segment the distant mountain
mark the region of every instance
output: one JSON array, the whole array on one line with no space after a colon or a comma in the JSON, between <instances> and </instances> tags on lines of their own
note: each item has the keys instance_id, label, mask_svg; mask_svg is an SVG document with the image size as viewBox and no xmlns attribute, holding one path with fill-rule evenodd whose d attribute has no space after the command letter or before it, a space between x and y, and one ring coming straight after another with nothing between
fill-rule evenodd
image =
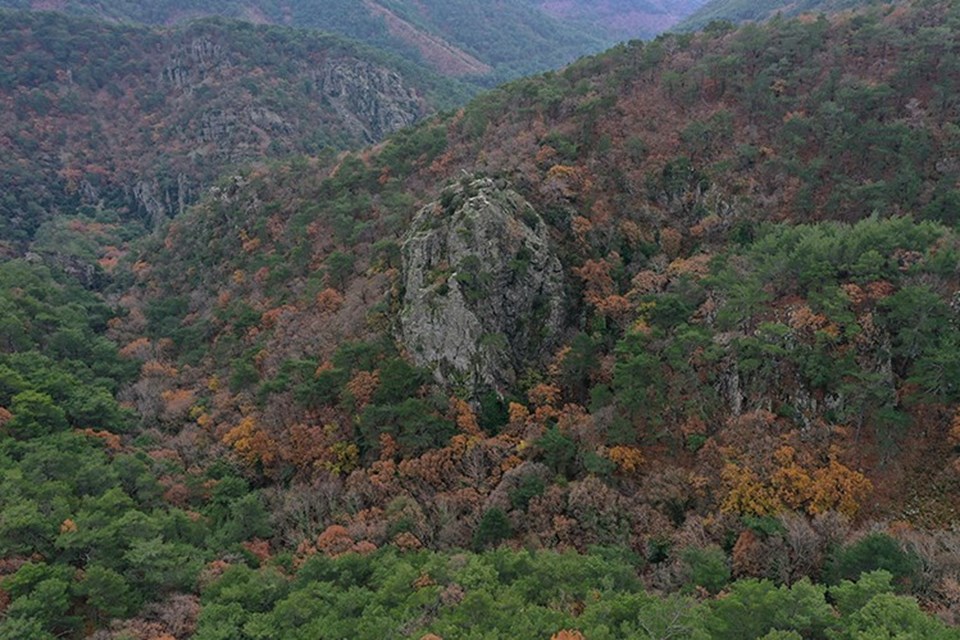
<instances>
[{"instance_id":1,"label":"distant mountain","mask_svg":"<svg viewBox=\"0 0 960 640\"><path fill-rule=\"evenodd\" d=\"M111 20L149 24L171 24L198 17L217 15L257 22L313 29L340 34L403 55L409 59L426 63L446 75L480 77L501 79L560 65L586 53L603 49L605 42L594 34L584 33L549 17L526 3L469 2L465 0L430 0L415 3L395 0L296 0L224 0L215 4L198 0L162 0L146 3L117 0L66 0L52 3L3 0L0 5L36 9L52 9L78 15L90 15Z\"/></svg>"},{"instance_id":2,"label":"distant mountain","mask_svg":"<svg viewBox=\"0 0 960 640\"><path fill-rule=\"evenodd\" d=\"M711 0L676 25L676 30L692 30L701 28L716 20L727 20L735 23L766 20L779 13L785 16L793 16L805 13L833 12L858 8L873 4L883 4L876 0Z\"/></svg>"},{"instance_id":3,"label":"distant mountain","mask_svg":"<svg viewBox=\"0 0 960 640\"><path fill-rule=\"evenodd\" d=\"M541 0L536 4L548 14L564 20L579 21L590 29L599 32L608 38L619 40L651 37L670 28L702 6L706 0L598 0L592 2L588 0Z\"/></svg>"},{"instance_id":4,"label":"distant mountain","mask_svg":"<svg viewBox=\"0 0 960 640\"><path fill-rule=\"evenodd\" d=\"M399 59L332 35L216 19L170 28L122 26L56 14L0 11L0 106L0 150L0 237L9 242L30 240L38 226L60 212L109 210L155 222L181 210L228 167L251 161L365 145L462 99L466 92L455 83Z\"/></svg>"},{"instance_id":5,"label":"distant mountain","mask_svg":"<svg viewBox=\"0 0 960 640\"><path fill-rule=\"evenodd\" d=\"M213 3L196 0L157 0L153 2L131 2L127 0L0 0L0 7L52 10L125 22L167 25L198 17L217 15L257 22L321 30L350 37L428 65L447 76L468 77L484 85L560 66L586 54L598 52L617 41L653 35L671 26L702 4L702 0L605 0L595 3L578 0L522 0L514 3L495 0L223 0Z\"/></svg>"}]
</instances>

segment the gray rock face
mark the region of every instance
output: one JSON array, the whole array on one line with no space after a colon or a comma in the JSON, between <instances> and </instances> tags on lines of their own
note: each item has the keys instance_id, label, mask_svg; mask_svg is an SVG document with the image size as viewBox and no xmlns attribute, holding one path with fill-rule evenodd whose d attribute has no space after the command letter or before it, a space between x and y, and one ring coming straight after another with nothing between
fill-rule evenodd
<instances>
[{"instance_id":1,"label":"gray rock face","mask_svg":"<svg viewBox=\"0 0 960 640\"><path fill-rule=\"evenodd\" d=\"M242 163L258 156L269 140L285 140L293 131L293 127L278 114L270 109L254 105L248 105L235 108L213 109L203 112L194 124L195 130L192 142L197 145L191 156L196 157L205 153L232 162ZM213 149L205 149L205 145L210 145Z\"/></svg>"},{"instance_id":2,"label":"gray rock face","mask_svg":"<svg viewBox=\"0 0 960 640\"><path fill-rule=\"evenodd\" d=\"M446 191L440 202L421 209L402 247L404 292L401 328L403 342L418 365L433 367L438 381L475 392L486 386L501 390L514 382L518 374L547 355L563 324L564 292L562 265L549 248L547 226L529 203L513 190L498 188L491 180L482 179Z\"/></svg>"},{"instance_id":3,"label":"gray rock face","mask_svg":"<svg viewBox=\"0 0 960 640\"><path fill-rule=\"evenodd\" d=\"M329 59L316 74L316 82L320 92L347 123L369 143L378 142L391 133L414 123L426 115L425 105L417 93L405 85L400 75L388 69L357 59Z\"/></svg>"},{"instance_id":4,"label":"gray rock face","mask_svg":"<svg viewBox=\"0 0 960 640\"><path fill-rule=\"evenodd\" d=\"M172 52L167 64L163 68L161 78L163 82L171 85L180 91L190 91L214 70L219 67L229 66L225 52L221 46L206 38L196 38L189 45L185 45Z\"/></svg>"},{"instance_id":5,"label":"gray rock face","mask_svg":"<svg viewBox=\"0 0 960 640\"><path fill-rule=\"evenodd\" d=\"M194 199L190 182L185 174L181 173L176 176L176 183L169 179L162 181L157 177L143 177L132 184L126 186L127 198L138 213L154 227L159 226L166 218L181 214L185 211L187 204Z\"/></svg>"}]
</instances>

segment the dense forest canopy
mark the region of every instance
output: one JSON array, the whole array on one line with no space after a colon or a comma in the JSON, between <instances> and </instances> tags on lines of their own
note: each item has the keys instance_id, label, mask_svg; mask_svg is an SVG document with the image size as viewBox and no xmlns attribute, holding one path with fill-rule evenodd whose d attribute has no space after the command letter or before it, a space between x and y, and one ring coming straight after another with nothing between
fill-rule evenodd
<instances>
[{"instance_id":1,"label":"dense forest canopy","mask_svg":"<svg viewBox=\"0 0 960 640\"><path fill-rule=\"evenodd\" d=\"M512 82L359 150L237 165L152 233L100 202L56 212L41 206L26 250L0 265L0 638L283 640L303 637L628 639L671 638L783 639L960 638L960 354L960 102L960 9L953 2L921 1L745 25L716 21L703 31L630 42L553 72ZM162 49L169 34L243 43L228 69L262 54L283 70L284 54L257 48L261 38L312 55L348 45L316 35L215 20L167 30L94 25L90 42L126 43L133 32ZM35 86L50 99L71 89L32 34L74 19L6 13L28 26L4 34L10 44L2 86ZM281 101L287 71L238 81L245 91ZM423 76L423 91L451 87L433 76ZM222 92L201 82L188 97Z\"/></svg>"},{"instance_id":2,"label":"dense forest canopy","mask_svg":"<svg viewBox=\"0 0 960 640\"><path fill-rule=\"evenodd\" d=\"M803 14L832 13L860 9L871 6L878 6L885 4L880 0L709 0L674 27L681 31L702 29L712 21L724 20L738 23L752 21L761 21L777 16L795 16Z\"/></svg>"},{"instance_id":3,"label":"dense forest canopy","mask_svg":"<svg viewBox=\"0 0 960 640\"><path fill-rule=\"evenodd\" d=\"M168 29L112 25L54 14L0 11L4 27L0 35L0 101L5 107L0 117L0 172L5 188L0 198L0 236L7 251L23 250L42 226L64 215L81 213L106 223L137 220L149 228L185 209L225 171L241 163L308 153L317 155L378 141L389 133L466 99L469 89L401 59L336 36L213 18Z\"/></svg>"}]
</instances>

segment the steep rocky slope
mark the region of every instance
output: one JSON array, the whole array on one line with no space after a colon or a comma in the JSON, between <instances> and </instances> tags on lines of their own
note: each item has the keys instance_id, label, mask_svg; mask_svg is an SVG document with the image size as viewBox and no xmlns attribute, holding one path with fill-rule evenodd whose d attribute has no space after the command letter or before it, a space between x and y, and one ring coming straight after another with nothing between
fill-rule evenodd
<instances>
[{"instance_id":1,"label":"steep rocky slope","mask_svg":"<svg viewBox=\"0 0 960 640\"><path fill-rule=\"evenodd\" d=\"M515 386L519 374L551 352L564 322L564 290L561 264L551 250L547 227L531 205L515 192L497 187L492 180L468 181L444 194L443 201L424 208L414 219L402 242L404 295L401 313L401 338L416 363L434 370L440 382L461 388L472 398L484 387L503 393Z\"/></svg>"},{"instance_id":2,"label":"steep rocky slope","mask_svg":"<svg viewBox=\"0 0 960 640\"><path fill-rule=\"evenodd\" d=\"M247 162L371 143L423 118L458 95L456 87L433 75L335 37L214 20L167 30L114 26L51 14L3 13L4 28L0 38L0 104L0 146L5 150L0 164L5 190L0 207L4 242L28 241L42 223L58 213L110 211L154 225L169 216L181 213L228 167Z\"/></svg>"}]
</instances>

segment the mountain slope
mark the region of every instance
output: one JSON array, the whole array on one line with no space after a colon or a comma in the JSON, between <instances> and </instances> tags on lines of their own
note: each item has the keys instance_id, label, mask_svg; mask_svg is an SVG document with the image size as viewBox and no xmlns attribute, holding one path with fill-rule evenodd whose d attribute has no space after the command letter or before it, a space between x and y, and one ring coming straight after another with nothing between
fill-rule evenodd
<instances>
[{"instance_id":1,"label":"mountain slope","mask_svg":"<svg viewBox=\"0 0 960 640\"><path fill-rule=\"evenodd\" d=\"M766 20L778 14L785 16L793 16L806 13L834 12L861 8L866 6L883 4L882 0L761 0L757 1L743 0L710 0L677 24L675 28L680 31L701 29L714 20L725 20L737 23Z\"/></svg>"},{"instance_id":2,"label":"mountain slope","mask_svg":"<svg viewBox=\"0 0 960 640\"><path fill-rule=\"evenodd\" d=\"M147 3L119 1L66 0L52 3L17 0L1 0L0 6L54 10L120 21L148 24L169 24L193 18L214 15L337 33L425 64L446 75L466 78L486 86L522 75L559 67L587 53L594 53L622 39L652 36L673 24L700 4L700 0L636 0L598 3L586 2L545 2L526 0L519 2L441 0L226 0L214 4L189 0L163 0Z\"/></svg>"},{"instance_id":3,"label":"mountain slope","mask_svg":"<svg viewBox=\"0 0 960 640\"><path fill-rule=\"evenodd\" d=\"M647 39L667 30L698 9L704 4L704 0L605 0L600 2L569 0L542 0L537 3L546 13L564 19L582 23L593 31L598 31L614 41L627 40L640 38Z\"/></svg>"},{"instance_id":4,"label":"mountain slope","mask_svg":"<svg viewBox=\"0 0 960 640\"><path fill-rule=\"evenodd\" d=\"M85 0L70 1L40 6L76 14L144 24L168 24L191 18L216 15L336 33L401 55L415 62L426 62L453 76L469 76L489 82L561 65L579 56L602 48L604 43L599 37L584 33L553 19L525 3L468 2L461 0L450 2L429 1L416 3L343 0L301 0L294 2L267 0L256 2L230 0L216 5L192 0L165 0L149 3L111 2L92 2ZM0 4L10 7L10 0Z\"/></svg>"},{"instance_id":5,"label":"mountain slope","mask_svg":"<svg viewBox=\"0 0 960 640\"><path fill-rule=\"evenodd\" d=\"M631 43L558 72L513 83L359 152L240 168L117 264L107 297L118 313L25 258L0 268L0 415L2 635L17 638L71 637L95 631L102 638L409 637L572 638L677 634L734 640L746 637L957 637L958 601L960 472L960 127L960 7L925 0L848 17L784 20ZM108 234L110 225L79 219L44 241Z\"/></svg>"},{"instance_id":6,"label":"mountain slope","mask_svg":"<svg viewBox=\"0 0 960 640\"><path fill-rule=\"evenodd\" d=\"M426 545L461 546L487 509L507 512L516 537L549 545L632 544L680 532L694 518L766 518L790 509L812 516L833 510L847 518L896 517L927 525L954 522L960 481L954 466L958 325L956 318L959 185L957 75L952 46L960 37L960 12L950 3L920 3L848 19L785 21L626 45L557 73L516 82L361 154L249 173L180 219L141 251L124 298L128 321L115 327L118 340L185 372L179 376L147 376L128 397L148 425L226 447L260 480L342 478L355 512L336 502L337 522L363 535L399 495L416 505L415 537ZM155 396L189 390L205 413L202 422L165 417ZM529 502L508 498L529 474L542 499ZM610 511L569 503L601 492ZM386 543L388 534L373 526L370 541Z\"/></svg>"},{"instance_id":7,"label":"mountain slope","mask_svg":"<svg viewBox=\"0 0 960 640\"><path fill-rule=\"evenodd\" d=\"M115 211L153 223L179 212L228 167L249 161L367 144L420 119L464 94L454 84L384 54L333 36L217 20L169 29L116 26L58 15L4 12L0 48L0 104L0 145L5 151L0 167L6 191L0 205L4 241L29 241L37 227L56 213Z\"/></svg>"}]
</instances>

